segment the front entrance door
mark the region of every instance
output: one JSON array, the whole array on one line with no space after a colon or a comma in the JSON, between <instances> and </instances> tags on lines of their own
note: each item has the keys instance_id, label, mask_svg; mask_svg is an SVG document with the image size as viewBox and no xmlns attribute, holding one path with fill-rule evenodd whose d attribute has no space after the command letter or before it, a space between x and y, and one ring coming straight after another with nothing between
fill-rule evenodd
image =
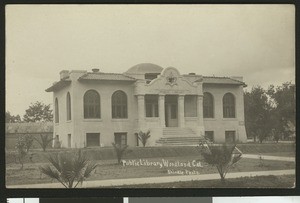
<instances>
[{"instance_id":1,"label":"front entrance door","mask_svg":"<svg viewBox=\"0 0 300 203\"><path fill-rule=\"evenodd\" d=\"M166 127L177 127L178 125L178 109L177 100L177 96L169 95L167 95L165 101L165 111Z\"/></svg>"}]
</instances>

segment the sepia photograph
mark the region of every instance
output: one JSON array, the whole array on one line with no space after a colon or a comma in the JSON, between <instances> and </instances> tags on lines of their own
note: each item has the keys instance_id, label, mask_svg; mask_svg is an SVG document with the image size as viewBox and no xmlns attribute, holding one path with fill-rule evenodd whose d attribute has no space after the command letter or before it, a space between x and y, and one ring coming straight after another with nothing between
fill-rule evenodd
<instances>
[{"instance_id":1,"label":"sepia photograph","mask_svg":"<svg viewBox=\"0 0 300 203\"><path fill-rule=\"evenodd\" d=\"M5 141L6 187L19 189L62 188L234 188L294 188L296 180L296 98L295 75L295 6L291 4L216 4L130 5L120 4L110 5L68 4L64 5L46 4L35 5L9 4L5 6L5 52L6 88Z\"/></svg>"}]
</instances>

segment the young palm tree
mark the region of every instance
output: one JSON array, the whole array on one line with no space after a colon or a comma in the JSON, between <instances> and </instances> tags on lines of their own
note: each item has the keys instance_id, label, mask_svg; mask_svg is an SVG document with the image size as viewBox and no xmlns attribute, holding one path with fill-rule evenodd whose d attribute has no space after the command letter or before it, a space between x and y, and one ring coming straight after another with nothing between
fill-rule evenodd
<instances>
[{"instance_id":1,"label":"young palm tree","mask_svg":"<svg viewBox=\"0 0 300 203\"><path fill-rule=\"evenodd\" d=\"M141 131L138 133L138 138L142 143L144 148L146 145L147 141L150 137L151 136L150 133L149 129L146 133Z\"/></svg>"},{"instance_id":2,"label":"young palm tree","mask_svg":"<svg viewBox=\"0 0 300 203\"><path fill-rule=\"evenodd\" d=\"M40 134L40 139L35 138L35 139L39 144L42 148L44 152L45 151L46 151L47 146L55 139L51 137L50 137L46 134Z\"/></svg>"},{"instance_id":3,"label":"young palm tree","mask_svg":"<svg viewBox=\"0 0 300 203\"><path fill-rule=\"evenodd\" d=\"M201 153L206 163L216 166L221 178L221 182L225 184L225 177L231 166L232 166L236 163L241 159L242 153L238 150L237 149L238 153L234 153L236 146L235 144L230 146L224 144L220 146L218 144L218 146L211 144L207 143L209 144L206 144L206 149L201 149Z\"/></svg>"},{"instance_id":4,"label":"young palm tree","mask_svg":"<svg viewBox=\"0 0 300 203\"><path fill-rule=\"evenodd\" d=\"M64 153L58 154L58 153L51 156L48 159L51 164L43 167L40 167L40 171L51 178L55 179L61 183L64 187L69 188L75 188L87 178L90 176L93 171L98 165L91 162L84 156L80 150L76 153L68 154Z\"/></svg>"},{"instance_id":5,"label":"young palm tree","mask_svg":"<svg viewBox=\"0 0 300 203\"><path fill-rule=\"evenodd\" d=\"M128 147L128 145L122 145L114 143L112 143L113 146L116 153L117 157L118 164L121 164L121 160L122 158L125 154Z\"/></svg>"}]
</instances>

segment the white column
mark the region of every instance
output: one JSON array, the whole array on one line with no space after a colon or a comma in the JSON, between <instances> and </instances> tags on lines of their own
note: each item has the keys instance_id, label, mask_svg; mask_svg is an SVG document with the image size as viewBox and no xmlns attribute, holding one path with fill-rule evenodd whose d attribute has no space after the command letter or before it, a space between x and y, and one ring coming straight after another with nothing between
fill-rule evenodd
<instances>
[{"instance_id":1,"label":"white column","mask_svg":"<svg viewBox=\"0 0 300 203\"><path fill-rule=\"evenodd\" d=\"M185 127L185 123L184 110L184 95L178 95L178 123L179 127Z\"/></svg>"},{"instance_id":2,"label":"white column","mask_svg":"<svg viewBox=\"0 0 300 203\"><path fill-rule=\"evenodd\" d=\"M165 127L165 95L159 95L159 115L161 127Z\"/></svg>"},{"instance_id":3,"label":"white column","mask_svg":"<svg viewBox=\"0 0 300 203\"><path fill-rule=\"evenodd\" d=\"M144 123L145 119L145 95L137 95L138 103L138 119L139 127L141 130L144 126L145 122Z\"/></svg>"},{"instance_id":4,"label":"white column","mask_svg":"<svg viewBox=\"0 0 300 203\"><path fill-rule=\"evenodd\" d=\"M203 131L202 134L204 135L204 129L203 114L203 95L198 95L197 98L197 108L198 124L200 129L203 129L200 131Z\"/></svg>"}]
</instances>

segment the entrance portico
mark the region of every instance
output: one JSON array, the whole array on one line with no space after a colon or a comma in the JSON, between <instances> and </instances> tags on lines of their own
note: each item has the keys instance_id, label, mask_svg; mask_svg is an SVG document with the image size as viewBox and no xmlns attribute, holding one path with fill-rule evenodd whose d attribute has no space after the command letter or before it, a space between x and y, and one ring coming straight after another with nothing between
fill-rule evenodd
<instances>
[{"instance_id":1,"label":"entrance portico","mask_svg":"<svg viewBox=\"0 0 300 203\"><path fill-rule=\"evenodd\" d=\"M189 128L194 130L197 135L203 135L204 131L203 120L203 103L202 99L203 95L202 90L202 82L191 83L180 75L177 69L170 67L164 70L161 74L150 82L146 82L145 80L138 80L135 84L135 93L137 97L138 109L138 121L140 129L146 130L156 128Z\"/></svg>"}]
</instances>

